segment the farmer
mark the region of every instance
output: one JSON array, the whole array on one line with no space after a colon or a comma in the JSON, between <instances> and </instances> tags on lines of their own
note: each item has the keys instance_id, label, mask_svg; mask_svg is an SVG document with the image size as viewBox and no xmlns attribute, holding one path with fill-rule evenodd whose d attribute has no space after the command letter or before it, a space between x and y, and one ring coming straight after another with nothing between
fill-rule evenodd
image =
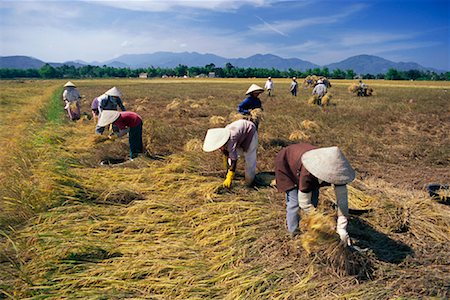
<instances>
[{"instance_id":1,"label":"farmer","mask_svg":"<svg viewBox=\"0 0 450 300\"><path fill-rule=\"evenodd\" d=\"M105 110L112 110L117 111L117 110L119 106L122 111L126 111L126 110L122 102L121 97L123 96L121 92L115 86L107 91L102 95L98 97L97 96L99 114L101 115L102 111ZM100 127L97 125L95 130L96 134L103 134L105 127ZM118 132L117 126L113 125L113 131Z\"/></svg>"},{"instance_id":2,"label":"farmer","mask_svg":"<svg viewBox=\"0 0 450 300\"><path fill-rule=\"evenodd\" d=\"M113 110L104 110L101 114L97 125L100 127L104 127L110 124L116 125L119 130L119 133L111 133L110 136L111 137L115 134L120 137L124 135L128 132L129 139L130 153L130 159L137 157L139 153L143 153L142 131L142 127L143 123L142 118L137 113L125 111L126 112L120 112Z\"/></svg>"},{"instance_id":3,"label":"farmer","mask_svg":"<svg viewBox=\"0 0 450 300\"><path fill-rule=\"evenodd\" d=\"M325 84L324 84L322 80L318 80L316 85L313 90L312 93L313 97L315 94L318 99L317 104L320 105L321 105L321 101L323 97L327 92L327 88Z\"/></svg>"},{"instance_id":4,"label":"farmer","mask_svg":"<svg viewBox=\"0 0 450 300\"><path fill-rule=\"evenodd\" d=\"M272 77L268 77L267 82L266 80L264 88L267 90L269 98L272 94L273 86L274 86L273 82L271 78Z\"/></svg>"},{"instance_id":5,"label":"farmer","mask_svg":"<svg viewBox=\"0 0 450 300\"><path fill-rule=\"evenodd\" d=\"M224 160L227 171L226 179L223 183L223 187L230 188L234 177L239 155L244 155L245 159L245 183L249 186L253 183L256 172L256 162L258 142L258 136L255 124L248 120L240 119L228 125L224 128L213 128L208 130L206 134L203 146L203 150L206 152L211 152L220 149L224 156Z\"/></svg>"},{"instance_id":6,"label":"farmer","mask_svg":"<svg viewBox=\"0 0 450 300\"><path fill-rule=\"evenodd\" d=\"M359 80L357 95L358 96L367 96L367 86L366 84L361 81L363 80Z\"/></svg>"},{"instance_id":7,"label":"farmer","mask_svg":"<svg viewBox=\"0 0 450 300\"><path fill-rule=\"evenodd\" d=\"M282 149L277 155L275 161L275 172L277 187L278 191L286 193L286 217L288 230L293 237L299 233L299 225L300 217L298 213L300 208L307 214L313 211L318 203L319 191L320 187L333 185L336 197L337 209L337 232L342 240L346 245L350 245L350 239L347 231L348 201L347 184L353 181L355 177L355 172L342 152L336 147L318 148L307 143L294 144Z\"/></svg>"},{"instance_id":8,"label":"farmer","mask_svg":"<svg viewBox=\"0 0 450 300\"><path fill-rule=\"evenodd\" d=\"M297 96L298 82L297 84L296 77L293 77L292 80L290 87L290 91L293 96Z\"/></svg>"},{"instance_id":9,"label":"farmer","mask_svg":"<svg viewBox=\"0 0 450 300\"><path fill-rule=\"evenodd\" d=\"M64 107L67 111L70 120L74 121L80 119L81 114L80 109L80 103L81 97L76 87L73 83L69 81L64 86L63 99L65 103L65 107Z\"/></svg>"},{"instance_id":10,"label":"farmer","mask_svg":"<svg viewBox=\"0 0 450 300\"><path fill-rule=\"evenodd\" d=\"M252 109L261 108L262 110L262 105L261 101L258 97L260 94L264 92L264 88L261 87L255 84L252 84L248 89L246 93L247 98L244 99L238 106L238 112L241 114L245 115L249 115Z\"/></svg>"}]
</instances>

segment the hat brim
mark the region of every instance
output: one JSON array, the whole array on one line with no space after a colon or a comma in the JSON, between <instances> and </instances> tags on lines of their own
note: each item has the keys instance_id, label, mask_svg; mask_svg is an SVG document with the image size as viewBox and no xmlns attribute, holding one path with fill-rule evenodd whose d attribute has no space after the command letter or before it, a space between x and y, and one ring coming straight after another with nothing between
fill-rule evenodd
<instances>
[{"instance_id":1,"label":"hat brim","mask_svg":"<svg viewBox=\"0 0 450 300\"><path fill-rule=\"evenodd\" d=\"M120 113L117 111L108 110L104 110L101 114L99 120L97 124L99 127L103 127L108 125L114 122L120 117Z\"/></svg>"},{"instance_id":2,"label":"hat brim","mask_svg":"<svg viewBox=\"0 0 450 300\"><path fill-rule=\"evenodd\" d=\"M214 129L209 129L206 134L203 145L203 151L207 152L211 152L216 150L225 145L228 140L229 140L231 133L229 129L227 128L212 128Z\"/></svg>"},{"instance_id":3,"label":"hat brim","mask_svg":"<svg viewBox=\"0 0 450 300\"><path fill-rule=\"evenodd\" d=\"M321 148L308 151L303 154L301 160L304 167L313 175L319 179L332 184L341 185L349 183L354 180L356 175L354 170L351 166L349 162L340 150L336 147L329 147L325 148Z\"/></svg>"}]
</instances>

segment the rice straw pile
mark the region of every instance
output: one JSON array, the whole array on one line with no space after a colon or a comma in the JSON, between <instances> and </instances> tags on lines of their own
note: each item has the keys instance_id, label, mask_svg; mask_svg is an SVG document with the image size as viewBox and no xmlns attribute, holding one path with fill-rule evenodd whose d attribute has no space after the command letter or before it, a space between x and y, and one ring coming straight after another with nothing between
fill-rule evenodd
<instances>
[{"instance_id":1,"label":"rice straw pile","mask_svg":"<svg viewBox=\"0 0 450 300\"><path fill-rule=\"evenodd\" d=\"M326 93L322 98L321 104L322 106L326 106L331 105L332 94L328 93Z\"/></svg>"},{"instance_id":2,"label":"rice straw pile","mask_svg":"<svg viewBox=\"0 0 450 300\"><path fill-rule=\"evenodd\" d=\"M305 141L309 140L310 137L307 134L300 130L294 130L290 135L288 139L292 141Z\"/></svg>"},{"instance_id":3,"label":"rice straw pile","mask_svg":"<svg viewBox=\"0 0 450 300\"><path fill-rule=\"evenodd\" d=\"M224 117L220 116L211 116L209 120L209 122L210 124L215 126L220 125L224 125L226 123L226 119Z\"/></svg>"},{"instance_id":4,"label":"rice straw pile","mask_svg":"<svg viewBox=\"0 0 450 300\"><path fill-rule=\"evenodd\" d=\"M314 131L320 129L320 125L316 122L311 120L304 120L301 122L301 126L307 130Z\"/></svg>"}]
</instances>

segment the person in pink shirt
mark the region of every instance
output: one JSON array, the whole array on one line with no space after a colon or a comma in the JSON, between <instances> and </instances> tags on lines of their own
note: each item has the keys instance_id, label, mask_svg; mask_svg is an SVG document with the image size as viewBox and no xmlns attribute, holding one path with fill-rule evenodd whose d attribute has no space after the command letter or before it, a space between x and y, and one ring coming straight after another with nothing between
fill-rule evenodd
<instances>
[{"instance_id":1,"label":"person in pink shirt","mask_svg":"<svg viewBox=\"0 0 450 300\"><path fill-rule=\"evenodd\" d=\"M142 131L142 127L143 123L141 116L136 113L127 111L121 112L110 110L104 110L101 114L98 122L98 126L103 127L112 124L118 127L120 131L119 132L118 137L125 135L128 129L130 152L130 158L132 159L138 156L139 153L143 153Z\"/></svg>"}]
</instances>

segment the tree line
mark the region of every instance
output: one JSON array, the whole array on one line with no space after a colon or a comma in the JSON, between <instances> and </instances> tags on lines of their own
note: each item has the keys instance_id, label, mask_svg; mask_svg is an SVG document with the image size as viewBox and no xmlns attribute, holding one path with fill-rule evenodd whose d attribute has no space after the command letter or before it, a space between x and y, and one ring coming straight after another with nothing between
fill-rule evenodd
<instances>
[{"instance_id":1,"label":"tree line","mask_svg":"<svg viewBox=\"0 0 450 300\"><path fill-rule=\"evenodd\" d=\"M352 79L356 78L369 79L404 80L450 80L450 72L438 73L431 71L423 71L417 70L401 71L394 69L390 69L384 74L357 74L351 69L347 70L335 69L331 71L327 68L318 68L308 69L304 71L290 69L286 70L259 68L244 68L236 67L229 63L227 63L224 68L218 67L211 63L202 67L189 67L181 64L174 68L162 68L158 67L138 68L134 69L130 68L116 68L108 66L97 66L87 65L79 67L64 65L55 67L47 64L38 69L18 69L4 68L0 69L0 79L28 78L54 79L61 78L131 78L139 77L139 74L146 73L149 78L162 77L166 76L173 77L181 77L186 76L190 77L203 76L214 73L215 77L228 78L248 78L253 77L260 78L269 77L278 78L305 77L309 75L314 75L323 76L333 79Z\"/></svg>"}]
</instances>

